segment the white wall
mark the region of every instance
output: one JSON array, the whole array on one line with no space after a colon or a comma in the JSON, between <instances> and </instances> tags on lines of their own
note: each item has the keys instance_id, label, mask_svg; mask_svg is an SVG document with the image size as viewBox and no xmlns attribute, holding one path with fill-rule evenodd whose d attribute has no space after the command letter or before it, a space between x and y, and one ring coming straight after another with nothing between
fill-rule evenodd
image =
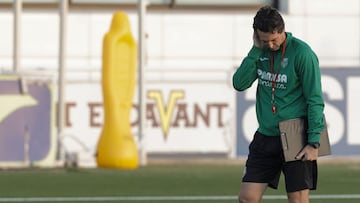
<instances>
[{"instance_id":1,"label":"white wall","mask_svg":"<svg viewBox=\"0 0 360 203\"><path fill-rule=\"evenodd\" d=\"M241 60L247 53L251 45L251 29L254 12L235 11L225 12L188 11L184 12L178 11L148 12L147 21L148 43L147 54L147 65L152 66L162 66L173 65L177 66L192 65L208 68L218 68L223 70L239 64ZM291 31L296 36L308 42L318 54L322 66L360 66L360 0L349 0L345 2L340 0L289 0L288 14L284 14L287 31ZM67 48L67 65L69 69L89 68L98 70L101 64L101 49L102 37L109 27L112 11L107 12L101 11L84 11L82 12L70 12L68 19ZM54 11L25 11L22 17L21 53L23 69L41 67L55 69L58 65L57 58L58 54L59 22L58 14ZM0 40L0 68L12 68L12 43L13 37L12 22L12 15L10 11L1 11L0 16L0 23L2 30L2 36ZM137 38L137 11L129 11L134 36Z\"/></svg>"},{"instance_id":2,"label":"white wall","mask_svg":"<svg viewBox=\"0 0 360 203\"><path fill-rule=\"evenodd\" d=\"M287 27L310 44L317 53L319 57L321 65L324 67L359 67L360 61L360 0L349 0L345 1L339 0L290 0L288 20Z\"/></svg>"}]
</instances>

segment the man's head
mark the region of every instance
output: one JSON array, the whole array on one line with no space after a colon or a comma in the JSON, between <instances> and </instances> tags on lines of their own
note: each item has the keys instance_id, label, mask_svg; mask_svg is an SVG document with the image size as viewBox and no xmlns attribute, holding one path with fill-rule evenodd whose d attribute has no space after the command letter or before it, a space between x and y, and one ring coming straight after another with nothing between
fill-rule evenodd
<instances>
[{"instance_id":1,"label":"man's head","mask_svg":"<svg viewBox=\"0 0 360 203\"><path fill-rule=\"evenodd\" d=\"M272 33L276 33L274 32L280 33L284 31L284 27L285 27L283 19L279 12L274 8L270 6L265 6L261 8L260 8L254 18L254 21L253 26L254 30L259 30L263 32Z\"/></svg>"},{"instance_id":2,"label":"man's head","mask_svg":"<svg viewBox=\"0 0 360 203\"><path fill-rule=\"evenodd\" d=\"M254 31L258 38L261 44L265 47L267 47L274 51L278 50L283 42L286 38L285 31L285 26L283 18L277 10L269 6L265 6L261 8L260 8L254 18L254 22L253 25Z\"/></svg>"}]
</instances>

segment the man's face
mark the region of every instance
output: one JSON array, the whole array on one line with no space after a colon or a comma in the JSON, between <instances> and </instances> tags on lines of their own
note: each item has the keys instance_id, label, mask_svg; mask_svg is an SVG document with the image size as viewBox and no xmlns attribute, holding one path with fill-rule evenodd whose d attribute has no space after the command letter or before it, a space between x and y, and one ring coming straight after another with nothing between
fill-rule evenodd
<instances>
[{"instance_id":1,"label":"man's face","mask_svg":"<svg viewBox=\"0 0 360 203\"><path fill-rule=\"evenodd\" d=\"M268 48L273 51L277 51L286 38L285 31L284 31L280 33L277 32L273 33L263 32L259 30L257 30L258 37L261 44L263 48Z\"/></svg>"}]
</instances>

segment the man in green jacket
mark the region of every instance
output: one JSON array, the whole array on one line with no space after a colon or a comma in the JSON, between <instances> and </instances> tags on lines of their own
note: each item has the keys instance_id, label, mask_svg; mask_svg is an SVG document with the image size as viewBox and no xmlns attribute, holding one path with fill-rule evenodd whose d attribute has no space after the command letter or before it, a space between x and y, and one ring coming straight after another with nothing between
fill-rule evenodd
<instances>
[{"instance_id":1,"label":"man in green jacket","mask_svg":"<svg viewBox=\"0 0 360 203\"><path fill-rule=\"evenodd\" d=\"M249 88L257 79L256 108L256 113L259 126L249 147L249 151L239 196L239 202L260 202L267 186L277 189L281 170L284 174L289 203L309 203L309 190L316 190L317 178L317 161L320 133L324 127L323 111L324 107L321 85L321 78L318 59L316 55L306 43L292 36L291 32L285 32L285 25L282 17L277 10L269 6L260 8L254 18L253 46L233 76L233 85L236 90L243 91ZM308 126L307 132L308 136L308 143L297 156L295 161L285 162L280 140L279 121L287 120L293 118L307 118Z\"/></svg>"}]
</instances>

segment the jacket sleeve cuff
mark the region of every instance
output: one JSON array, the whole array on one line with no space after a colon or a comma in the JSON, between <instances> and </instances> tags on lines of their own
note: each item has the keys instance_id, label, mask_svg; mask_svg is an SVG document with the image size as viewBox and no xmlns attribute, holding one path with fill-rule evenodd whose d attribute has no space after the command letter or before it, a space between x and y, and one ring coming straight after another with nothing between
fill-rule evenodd
<instances>
[{"instance_id":1,"label":"jacket sleeve cuff","mask_svg":"<svg viewBox=\"0 0 360 203\"><path fill-rule=\"evenodd\" d=\"M316 143L320 141L320 134L318 133L310 133L308 136L308 142L311 143Z\"/></svg>"},{"instance_id":2,"label":"jacket sleeve cuff","mask_svg":"<svg viewBox=\"0 0 360 203\"><path fill-rule=\"evenodd\" d=\"M261 56L262 52L262 49L259 48L255 46L254 45L250 51L249 50L248 57L254 58L252 59L257 59Z\"/></svg>"}]
</instances>

